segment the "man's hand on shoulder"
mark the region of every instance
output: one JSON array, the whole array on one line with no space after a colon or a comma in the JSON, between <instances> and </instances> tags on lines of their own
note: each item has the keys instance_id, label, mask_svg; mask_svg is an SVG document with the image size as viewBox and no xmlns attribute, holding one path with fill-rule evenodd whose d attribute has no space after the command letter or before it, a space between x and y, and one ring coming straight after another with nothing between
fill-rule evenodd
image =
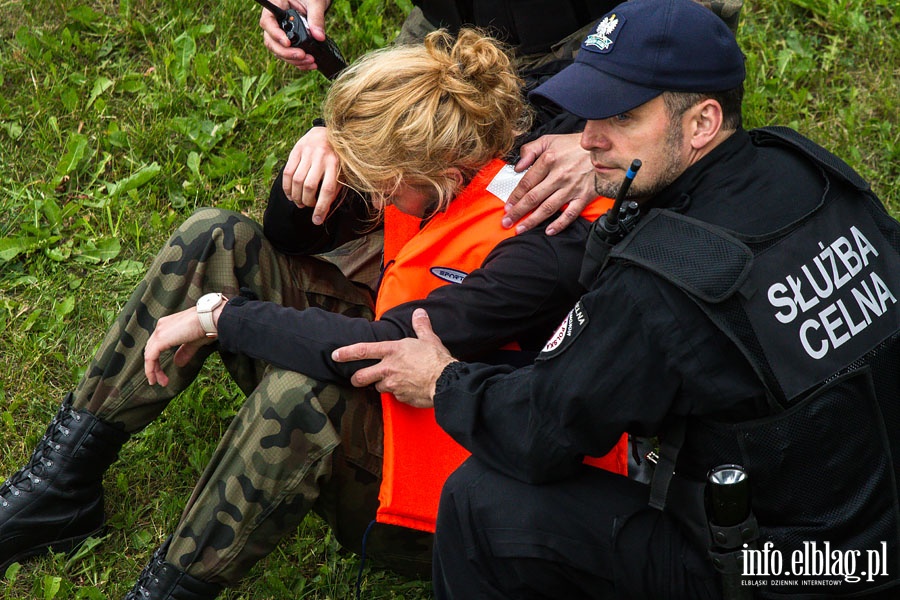
<instances>
[{"instance_id":1,"label":"man's hand on shoulder","mask_svg":"<svg viewBox=\"0 0 900 600\"><path fill-rule=\"evenodd\" d=\"M580 146L580 133L561 135L546 135L522 146L520 153L521 158L515 167L518 172L529 169L509 198L506 205L506 216L503 221L503 227L516 226L516 233L522 233L542 223L565 206L562 214L548 225L545 231L550 236L564 229L576 220L584 209L596 196L593 181L593 172L589 153Z\"/></svg>"}]
</instances>

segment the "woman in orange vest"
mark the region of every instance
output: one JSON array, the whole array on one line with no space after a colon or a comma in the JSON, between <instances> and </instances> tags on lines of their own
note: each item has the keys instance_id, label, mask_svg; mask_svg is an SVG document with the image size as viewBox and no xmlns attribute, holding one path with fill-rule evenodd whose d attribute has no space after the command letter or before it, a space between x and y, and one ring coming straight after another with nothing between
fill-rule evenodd
<instances>
[{"instance_id":1,"label":"woman in orange vest","mask_svg":"<svg viewBox=\"0 0 900 600\"><path fill-rule=\"evenodd\" d=\"M238 296L212 312L220 349L248 355L319 380L347 384L355 366L331 362L330 351L351 342L398 339L411 334L411 311L424 306L445 343L460 358L505 364L525 364L538 353L583 291L577 280L589 221L603 213L612 202L599 197L573 226L551 238L538 229L519 236L501 226L505 200L521 176L502 160L529 122L518 79L501 45L473 30L462 30L457 40L440 31L429 36L424 45L390 48L368 54L342 73L329 91L324 108L327 136L341 160L340 182L358 193L347 196L321 227L310 227L310 208L297 208L285 195L279 180L273 186L264 226L268 240L284 252L298 254L320 252L348 238L371 230L384 217L384 268L375 303L376 321L354 318L315 308L300 310ZM366 461L380 486L378 522L432 532L442 480L465 458L466 452L437 427L430 412L407 409L390 398L383 398L383 419L378 402L366 402L368 437L384 429L383 461L378 444L365 447L377 460ZM624 474L627 460L624 440L599 462L608 469ZM165 332L168 324L163 320L147 347L153 352L188 340L171 340ZM375 505L356 509L374 519ZM376 537L391 528L379 524L369 538ZM350 494L346 478L341 478L341 494ZM147 374L152 378L159 367L150 365ZM341 431L345 443L356 436ZM360 541L342 539L356 549ZM377 547L365 549L378 558Z\"/></svg>"}]
</instances>

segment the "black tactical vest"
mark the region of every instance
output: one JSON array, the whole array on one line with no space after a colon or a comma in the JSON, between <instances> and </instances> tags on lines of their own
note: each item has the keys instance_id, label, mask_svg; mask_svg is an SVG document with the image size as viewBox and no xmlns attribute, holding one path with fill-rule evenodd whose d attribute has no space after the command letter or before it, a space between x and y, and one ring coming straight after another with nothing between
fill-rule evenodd
<instances>
[{"instance_id":1,"label":"black tactical vest","mask_svg":"<svg viewBox=\"0 0 900 600\"><path fill-rule=\"evenodd\" d=\"M652 210L626 239L611 249L610 260L640 265L681 288L740 349L768 390L769 416L731 425L693 417L675 427L674 440L662 440L662 459L651 487L651 502L658 507L675 506L697 539L708 543L702 493L706 472L719 464L743 464L751 480L752 509L760 526L759 546L767 544L789 562L783 569L789 573L791 557L826 548L833 558L854 559L856 576L866 570L869 550L889 559L874 573L830 587L802 589L827 596L887 587L900 581L900 518L898 502L900 455L900 224L891 218L867 185L848 165L790 129L774 128L750 132L756 145L781 145L805 155L820 167L828 183L819 207L781 231L745 239L709 224L666 210ZM769 586L755 590L761 598L797 593L798 588Z\"/></svg>"}]
</instances>

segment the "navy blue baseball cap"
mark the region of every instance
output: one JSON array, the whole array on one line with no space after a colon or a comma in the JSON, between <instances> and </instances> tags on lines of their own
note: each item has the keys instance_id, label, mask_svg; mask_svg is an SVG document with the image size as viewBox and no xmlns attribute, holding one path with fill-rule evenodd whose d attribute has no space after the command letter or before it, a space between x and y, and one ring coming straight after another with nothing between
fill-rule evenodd
<instances>
[{"instance_id":1,"label":"navy blue baseball cap","mask_svg":"<svg viewBox=\"0 0 900 600\"><path fill-rule=\"evenodd\" d=\"M691 0L632 0L622 3L602 18L583 42L574 62L531 92L530 96L549 100L577 116L591 120L608 118L628 111L649 101L666 91L697 92L716 92L737 88L745 78L744 58L732 32L722 20L709 9Z\"/></svg>"}]
</instances>

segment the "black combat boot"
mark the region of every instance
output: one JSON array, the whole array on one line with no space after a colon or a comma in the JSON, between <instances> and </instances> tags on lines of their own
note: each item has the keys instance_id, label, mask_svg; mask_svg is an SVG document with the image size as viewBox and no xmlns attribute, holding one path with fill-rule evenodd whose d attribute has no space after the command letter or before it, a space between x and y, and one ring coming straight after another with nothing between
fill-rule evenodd
<instances>
[{"instance_id":1,"label":"black combat boot","mask_svg":"<svg viewBox=\"0 0 900 600\"><path fill-rule=\"evenodd\" d=\"M224 587L220 585L201 581L165 561L165 556L169 545L170 537L154 554L132 589L126 595L124 600L213 600Z\"/></svg>"},{"instance_id":2,"label":"black combat boot","mask_svg":"<svg viewBox=\"0 0 900 600\"><path fill-rule=\"evenodd\" d=\"M119 450L130 435L86 412L73 410L71 392L51 422L28 463L0 486L0 577L10 564L52 549L58 552L68 552L88 537L102 532L104 521L102 477L107 468L117 457Z\"/></svg>"}]
</instances>

